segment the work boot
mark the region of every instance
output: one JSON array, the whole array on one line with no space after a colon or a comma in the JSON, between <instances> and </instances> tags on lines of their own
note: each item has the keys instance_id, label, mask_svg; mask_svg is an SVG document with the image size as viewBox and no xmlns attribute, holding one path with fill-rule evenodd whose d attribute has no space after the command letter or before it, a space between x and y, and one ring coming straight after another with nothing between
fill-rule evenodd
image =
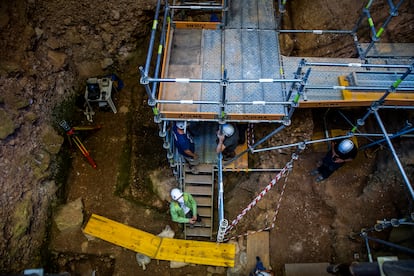
<instances>
[{"instance_id":1,"label":"work boot","mask_svg":"<svg viewBox=\"0 0 414 276\"><path fill-rule=\"evenodd\" d=\"M199 174L199 172L198 168L193 166L193 167L190 168L192 174Z\"/></svg>"}]
</instances>

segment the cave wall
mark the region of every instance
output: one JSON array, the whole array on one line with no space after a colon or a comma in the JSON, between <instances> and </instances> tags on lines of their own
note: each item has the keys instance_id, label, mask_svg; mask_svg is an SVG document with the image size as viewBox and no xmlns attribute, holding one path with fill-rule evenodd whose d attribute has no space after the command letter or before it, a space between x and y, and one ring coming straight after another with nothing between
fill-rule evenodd
<instances>
[{"instance_id":1,"label":"cave wall","mask_svg":"<svg viewBox=\"0 0 414 276\"><path fill-rule=\"evenodd\" d=\"M62 184L52 177L56 170L54 160L64 140L62 133L51 126L56 126L56 121L65 119L53 117L54 108L80 91L87 77L100 75L120 71L136 49L140 40L147 35L153 19L153 11L156 1L100 1L50 0L44 1L30 0L0 1L0 49L1 53L0 66L0 227L0 272L18 272L26 268L39 266L41 261L41 249L47 237L47 227L51 204L56 200L56 192Z\"/></svg>"},{"instance_id":2,"label":"cave wall","mask_svg":"<svg viewBox=\"0 0 414 276\"><path fill-rule=\"evenodd\" d=\"M0 272L20 271L25 268L39 266L41 261L40 248L45 245L46 233L50 206L56 199L56 192L62 184L52 178L55 158L61 147L64 138L58 129L52 127L60 118L53 117L53 109L67 99L78 93L87 77L122 71L123 66L130 59L137 47L147 47L140 44L147 35L152 23L155 0L86 1L72 0L6 0L0 2L0 52L0 203ZM284 18L285 28L312 29L326 29L351 28L361 12L360 0L341 1L323 0L298 0L288 4L288 10ZM325 56L334 54L338 56L352 55L352 40L345 45L339 36L310 38L300 34L290 37L289 54ZM399 16L391 23L390 27L400 27L392 32L386 32L385 39L394 38L401 42L413 42L414 28L412 1L406 1ZM377 8L386 11L378 18L385 19L388 10Z\"/></svg>"}]
</instances>

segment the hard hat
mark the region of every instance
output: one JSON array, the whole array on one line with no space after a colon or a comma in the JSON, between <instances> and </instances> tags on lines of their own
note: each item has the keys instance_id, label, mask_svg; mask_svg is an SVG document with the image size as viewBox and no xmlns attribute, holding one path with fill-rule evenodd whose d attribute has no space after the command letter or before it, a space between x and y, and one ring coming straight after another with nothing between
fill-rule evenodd
<instances>
[{"instance_id":1,"label":"hard hat","mask_svg":"<svg viewBox=\"0 0 414 276\"><path fill-rule=\"evenodd\" d=\"M171 190L171 196L173 200L178 200L183 194L180 189L176 188L175 188Z\"/></svg>"},{"instance_id":2,"label":"hard hat","mask_svg":"<svg viewBox=\"0 0 414 276\"><path fill-rule=\"evenodd\" d=\"M234 133L234 127L230 124L224 124L222 128L222 131L225 136L229 137L233 135Z\"/></svg>"},{"instance_id":3,"label":"hard hat","mask_svg":"<svg viewBox=\"0 0 414 276\"><path fill-rule=\"evenodd\" d=\"M177 129L178 128L182 130L184 130L186 126L186 122L184 121L180 121L176 122Z\"/></svg>"},{"instance_id":4,"label":"hard hat","mask_svg":"<svg viewBox=\"0 0 414 276\"><path fill-rule=\"evenodd\" d=\"M346 140L341 141L338 146L338 151L343 154L346 154L350 152L354 147L354 143L349 139L344 139Z\"/></svg>"}]
</instances>

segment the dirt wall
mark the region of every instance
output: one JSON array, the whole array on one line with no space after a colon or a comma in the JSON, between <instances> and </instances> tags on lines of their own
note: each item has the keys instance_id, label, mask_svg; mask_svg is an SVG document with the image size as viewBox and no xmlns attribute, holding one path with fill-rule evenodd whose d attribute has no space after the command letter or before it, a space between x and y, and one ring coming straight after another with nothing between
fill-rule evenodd
<instances>
[{"instance_id":1,"label":"dirt wall","mask_svg":"<svg viewBox=\"0 0 414 276\"><path fill-rule=\"evenodd\" d=\"M28 267L35 267L41 264L41 250L47 239L47 228L51 205L57 200L56 194L65 183L54 177L56 172L56 158L65 137L56 125L66 114L62 112L55 112L55 107L77 94L81 94L86 78L108 73L135 74L124 71L125 66L136 53L137 49L146 48L142 43L148 35L152 22L155 0L89 1L63 0L8 0L0 2L0 49L1 53L0 68L0 227L0 272L16 272ZM322 29L351 28L360 13L360 1L301 0L289 5L284 21L287 27L303 29ZM289 36L289 53L320 56L329 55L345 56L354 54L351 50L352 40L345 45L338 36L310 38L306 35ZM396 28L383 36L406 42L413 42L413 12L412 1L406 1L398 17L391 24ZM388 12L378 6L377 11L383 11L377 22L382 22ZM143 100L139 105L147 104Z\"/></svg>"},{"instance_id":2,"label":"dirt wall","mask_svg":"<svg viewBox=\"0 0 414 276\"><path fill-rule=\"evenodd\" d=\"M65 101L80 93L86 78L116 72L121 73L124 66L135 52L140 40L148 34L148 25L152 20L155 1L119 1L115 3L108 1L44 1L22 0L14 1L8 0L0 2L0 49L1 53L0 70L0 207L0 271L18 271L24 268L38 266L41 260L40 251L47 237L46 231L51 203L56 200L56 193L64 184L62 179L55 179L54 176L58 168L54 165L64 137L56 125L59 120L68 119L73 107L56 113L55 108Z\"/></svg>"}]
</instances>

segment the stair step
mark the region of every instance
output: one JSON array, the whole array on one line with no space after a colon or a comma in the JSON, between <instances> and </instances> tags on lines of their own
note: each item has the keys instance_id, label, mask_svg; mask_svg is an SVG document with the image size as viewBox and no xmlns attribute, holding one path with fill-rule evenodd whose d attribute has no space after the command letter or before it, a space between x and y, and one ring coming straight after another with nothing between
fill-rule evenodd
<instances>
[{"instance_id":1,"label":"stair step","mask_svg":"<svg viewBox=\"0 0 414 276\"><path fill-rule=\"evenodd\" d=\"M212 194L212 187L210 186L196 186L188 185L185 187L185 191L193 195L202 195L211 196Z\"/></svg>"},{"instance_id":2,"label":"stair step","mask_svg":"<svg viewBox=\"0 0 414 276\"><path fill-rule=\"evenodd\" d=\"M195 166L200 173L211 173L213 169L213 165L209 164L200 164L196 166ZM191 172L191 170L187 164L185 167L185 171L187 172Z\"/></svg>"},{"instance_id":3,"label":"stair step","mask_svg":"<svg viewBox=\"0 0 414 276\"><path fill-rule=\"evenodd\" d=\"M204 174L186 174L185 178L185 182L188 183L205 184L209 184L211 185L213 180L211 174L206 175Z\"/></svg>"},{"instance_id":4,"label":"stair step","mask_svg":"<svg viewBox=\"0 0 414 276\"><path fill-rule=\"evenodd\" d=\"M185 233L187 237L191 236L202 237L211 237L211 228L197 227L192 228L188 227L186 227L186 233Z\"/></svg>"},{"instance_id":5,"label":"stair step","mask_svg":"<svg viewBox=\"0 0 414 276\"><path fill-rule=\"evenodd\" d=\"M212 226L212 219L207 217L203 217L202 220L202 227L209 228L213 227ZM201 227L200 225L199 227Z\"/></svg>"},{"instance_id":6,"label":"stair step","mask_svg":"<svg viewBox=\"0 0 414 276\"><path fill-rule=\"evenodd\" d=\"M211 228L212 226L212 220L211 218L203 217L202 218L202 219L201 223L198 223L194 224L194 228ZM184 225L188 228L190 227L190 224L188 224Z\"/></svg>"},{"instance_id":7,"label":"stair step","mask_svg":"<svg viewBox=\"0 0 414 276\"><path fill-rule=\"evenodd\" d=\"M203 207L201 206L197 208L197 210L198 214L202 217L211 217L211 207Z\"/></svg>"},{"instance_id":8,"label":"stair step","mask_svg":"<svg viewBox=\"0 0 414 276\"><path fill-rule=\"evenodd\" d=\"M193 195L193 197L196 201L198 206L212 206L212 198L209 196L201 196Z\"/></svg>"}]
</instances>

